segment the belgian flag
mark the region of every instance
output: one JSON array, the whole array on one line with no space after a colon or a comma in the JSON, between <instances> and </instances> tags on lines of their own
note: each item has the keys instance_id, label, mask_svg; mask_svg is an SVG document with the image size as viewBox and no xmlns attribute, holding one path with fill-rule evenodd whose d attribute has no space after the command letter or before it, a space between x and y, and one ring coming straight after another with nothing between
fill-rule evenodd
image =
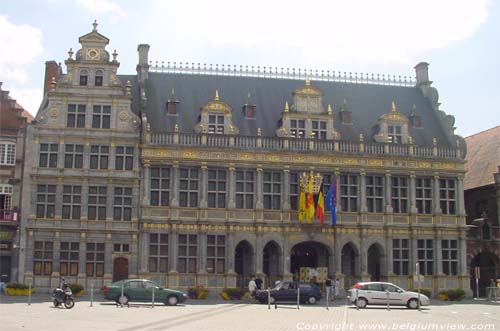
<instances>
[{"instance_id":1,"label":"belgian flag","mask_svg":"<svg viewBox=\"0 0 500 331\"><path fill-rule=\"evenodd\" d=\"M317 200L316 212L315 213L318 220L319 220L323 225L325 221L325 207L324 202L323 185L321 185Z\"/></svg>"}]
</instances>

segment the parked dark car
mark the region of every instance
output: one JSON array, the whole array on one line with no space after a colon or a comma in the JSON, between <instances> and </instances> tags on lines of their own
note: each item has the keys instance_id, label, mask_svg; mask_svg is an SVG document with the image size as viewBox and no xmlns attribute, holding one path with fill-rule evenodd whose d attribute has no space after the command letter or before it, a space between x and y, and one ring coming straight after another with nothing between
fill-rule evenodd
<instances>
[{"instance_id":1,"label":"parked dark car","mask_svg":"<svg viewBox=\"0 0 500 331\"><path fill-rule=\"evenodd\" d=\"M155 302L162 302L166 305L174 306L187 300L187 295L181 291L165 288L149 280L143 279L129 279L116 282L102 288L105 299L116 301L117 303L126 305L131 301L151 302L153 289L154 287L155 295ZM121 293L123 285L123 297Z\"/></svg>"},{"instance_id":2,"label":"parked dark car","mask_svg":"<svg viewBox=\"0 0 500 331\"><path fill-rule=\"evenodd\" d=\"M284 282L279 284L275 287L270 290L270 303L273 304L277 302L297 302L297 286L301 287L300 288L300 295L299 302L303 303L307 303L314 304L319 301L321 297L321 293L320 289L317 285L310 283L288 282ZM262 303L268 303L268 290L261 290L256 292L255 298Z\"/></svg>"}]
</instances>

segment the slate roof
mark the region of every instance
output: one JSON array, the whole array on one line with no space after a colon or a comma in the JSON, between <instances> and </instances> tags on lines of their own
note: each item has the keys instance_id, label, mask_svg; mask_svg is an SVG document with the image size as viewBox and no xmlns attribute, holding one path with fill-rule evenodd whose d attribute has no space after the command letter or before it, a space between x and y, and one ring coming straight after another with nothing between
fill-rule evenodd
<instances>
[{"instance_id":1,"label":"slate roof","mask_svg":"<svg viewBox=\"0 0 500 331\"><path fill-rule=\"evenodd\" d=\"M261 128L262 136L274 137L286 100L291 106L293 102L292 92L306 83L300 80L250 77L204 75L167 73L157 73L149 72L146 86L147 102L147 116L153 132L173 132L175 124L178 124L180 133L193 133L193 128L198 121L201 107L214 98L215 89L219 92L220 100L228 103L233 109L232 121L240 130L240 135L256 136L257 128ZM359 134L363 132L366 142L370 141L378 119L384 114L390 112L392 100L396 103L398 111L408 116L415 104L417 113L421 115L423 128L417 129L409 127L410 134L413 138L414 144L431 146L433 137L436 137L439 146L454 147L448 140L436 113L417 87L388 86L318 81L311 81L311 85L320 88L324 93L322 106L333 105L335 118L334 127L341 135L341 140L350 141L359 141ZM171 96L171 89L175 89L175 95L180 102L178 106L178 115L166 115L166 102ZM338 114L345 99L352 114L352 125L345 125L340 122ZM247 102L249 92L251 103L256 104L256 119L245 118L242 109ZM137 109L138 104L134 102Z\"/></svg>"},{"instance_id":2,"label":"slate roof","mask_svg":"<svg viewBox=\"0 0 500 331\"><path fill-rule=\"evenodd\" d=\"M467 172L464 179L464 189L466 190L484 186L494 184L494 174L498 172L498 168L500 165L500 126L498 126L465 138L468 152L466 158L466 168Z\"/></svg>"}]
</instances>

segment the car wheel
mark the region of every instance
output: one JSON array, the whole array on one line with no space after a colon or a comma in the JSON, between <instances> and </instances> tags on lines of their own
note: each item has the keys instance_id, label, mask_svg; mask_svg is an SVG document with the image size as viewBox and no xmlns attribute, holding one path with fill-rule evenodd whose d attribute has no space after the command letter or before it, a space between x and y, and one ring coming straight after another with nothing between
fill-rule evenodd
<instances>
[{"instance_id":1,"label":"car wheel","mask_svg":"<svg viewBox=\"0 0 500 331\"><path fill-rule=\"evenodd\" d=\"M316 297L312 296L308 298L307 302L310 304L316 304L317 300Z\"/></svg>"},{"instance_id":2,"label":"car wheel","mask_svg":"<svg viewBox=\"0 0 500 331\"><path fill-rule=\"evenodd\" d=\"M129 298L126 294L124 295L119 295L115 301L117 302L117 304L123 305L127 305L129 302Z\"/></svg>"},{"instance_id":3,"label":"car wheel","mask_svg":"<svg viewBox=\"0 0 500 331\"><path fill-rule=\"evenodd\" d=\"M172 295L167 298L166 304L170 306L174 306L178 304L179 300L177 296L173 295Z\"/></svg>"},{"instance_id":4,"label":"car wheel","mask_svg":"<svg viewBox=\"0 0 500 331\"><path fill-rule=\"evenodd\" d=\"M271 304L275 304L276 302L276 298L274 296L270 296L269 303Z\"/></svg>"},{"instance_id":5,"label":"car wheel","mask_svg":"<svg viewBox=\"0 0 500 331\"><path fill-rule=\"evenodd\" d=\"M357 307L361 308L365 308L367 306L368 302L366 299L361 297L362 298L357 299L356 302Z\"/></svg>"},{"instance_id":6,"label":"car wheel","mask_svg":"<svg viewBox=\"0 0 500 331\"><path fill-rule=\"evenodd\" d=\"M410 309L417 309L418 307L418 300L413 298L414 299L410 299L407 303L407 307Z\"/></svg>"}]
</instances>

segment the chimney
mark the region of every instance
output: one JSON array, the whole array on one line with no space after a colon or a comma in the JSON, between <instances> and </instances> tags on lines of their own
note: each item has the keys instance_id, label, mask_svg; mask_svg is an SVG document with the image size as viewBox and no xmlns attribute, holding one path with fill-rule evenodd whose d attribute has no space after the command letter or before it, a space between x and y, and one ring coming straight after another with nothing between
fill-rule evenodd
<instances>
[{"instance_id":1,"label":"chimney","mask_svg":"<svg viewBox=\"0 0 500 331\"><path fill-rule=\"evenodd\" d=\"M416 72L416 85L419 86L423 84L428 84L430 83L428 73L428 68L429 64L425 62L421 62L414 67L414 68Z\"/></svg>"},{"instance_id":2,"label":"chimney","mask_svg":"<svg viewBox=\"0 0 500 331\"><path fill-rule=\"evenodd\" d=\"M45 95L50 88L50 84L52 80L52 78L58 79L59 73L59 68L58 64L54 61L46 61L45 65L46 65L45 71L44 86L44 93Z\"/></svg>"},{"instance_id":3,"label":"chimney","mask_svg":"<svg viewBox=\"0 0 500 331\"><path fill-rule=\"evenodd\" d=\"M138 65L141 66L147 66L148 64L148 54L150 46L147 44L139 44L137 50L139 54L139 60Z\"/></svg>"}]
</instances>

